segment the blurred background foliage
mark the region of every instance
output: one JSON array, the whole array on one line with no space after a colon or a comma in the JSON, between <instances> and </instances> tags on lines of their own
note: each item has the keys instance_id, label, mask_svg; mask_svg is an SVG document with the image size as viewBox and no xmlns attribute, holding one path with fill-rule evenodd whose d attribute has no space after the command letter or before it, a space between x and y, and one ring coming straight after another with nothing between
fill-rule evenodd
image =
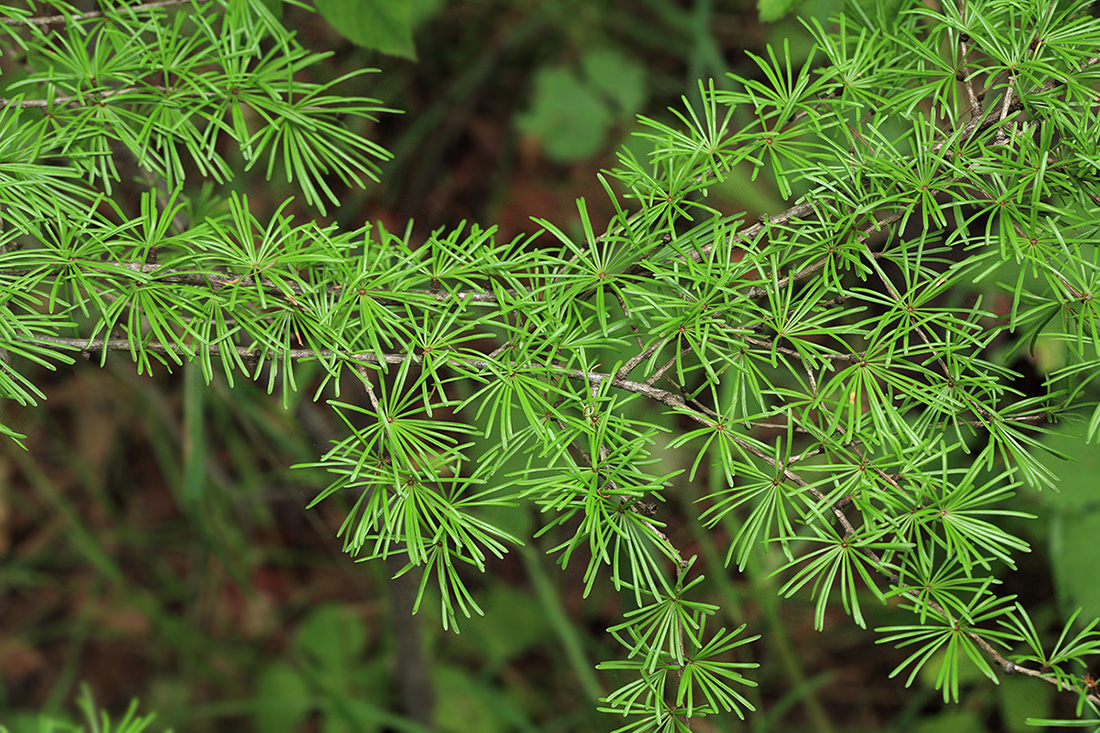
<instances>
[{"instance_id":1,"label":"blurred background foliage","mask_svg":"<svg viewBox=\"0 0 1100 733\"><path fill-rule=\"evenodd\" d=\"M4 404L4 421L27 435L28 452L9 441L0 444L0 720L11 731L39 731L39 712L66 721L81 682L107 710L121 715L135 696L158 715L154 730L283 732L610 730L617 721L594 710L612 680L598 678L593 665L620 653L605 631L622 619L622 600L599 585L583 600L580 564L563 571L544 552L552 540L518 549L475 581L487 617L465 622L461 636L445 633L432 606L410 618L410 579L389 580L400 565L352 564L335 537L345 509L332 500L305 511L323 480L290 466L315 460L338 431L333 415L304 388L286 408L255 384L204 386L196 368L140 377L124 355L113 354L104 368L91 363L33 376L49 400L36 410ZM785 17L789 4L736 0L494 0L348 4L317 0L331 21L291 5L282 8L284 22L315 50L333 52L325 64L302 72L330 79L367 66L381 69L347 90L405 111L382 119L368 135L394 153L378 184L345 192L331 219L350 227L374 220L401 231L412 221L414 238L466 221L498 226L501 240L537 231L532 216L576 227L576 198L585 197L596 224L612 210L595 175L613 166L620 145L644 157L646 141L631 137L638 113L670 121L669 107L696 103L698 78L729 86L726 74L758 75L750 56L787 39L794 60L807 57L810 38L798 18L828 19L841 6L836 0L809 0ZM663 514L675 545L701 557L713 597L730 616L722 622L764 635L751 649L761 666L751 698L759 712L747 722L716 720L710 730L1015 731L1026 716L1072 715L1073 698L1056 700L1049 686L1010 677L995 688L975 672L962 704L945 709L930 682L909 690L888 675L902 658L838 611L817 634L807 596L779 602L771 573L781 562L762 551L742 572L723 568L732 525L706 531L687 507L723 480L717 475L679 484ZM1053 627L1082 605L1086 619L1100 615L1100 569L1091 554L1100 525L1100 455L1066 430L1057 437L1058 449L1083 461L1051 464L1065 479L1062 494L1019 495L1017 508L1040 516L1019 530L1034 546L1004 587ZM712 207L753 217L785 208L774 183L734 173L709 192ZM255 207L273 212L294 190L250 172L236 179ZM903 622L893 608L868 602L869 628ZM348 7L404 8L364 23ZM1039 373L1060 365L1041 341L1034 360ZM520 531L534 522L526 508L499 519ZM685 464L685 456L666 448L667 472Z\"/></svg>"}]
</instances>

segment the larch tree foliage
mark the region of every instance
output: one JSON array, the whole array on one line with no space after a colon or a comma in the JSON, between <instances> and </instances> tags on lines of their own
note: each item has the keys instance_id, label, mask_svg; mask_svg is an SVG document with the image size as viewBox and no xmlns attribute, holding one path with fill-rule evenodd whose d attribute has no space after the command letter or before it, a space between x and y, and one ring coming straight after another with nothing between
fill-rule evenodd
<instances>
[{"instance_id":1,"label":"larch tree foliage","mask_svg":"<svg viewBox=\"0 0 1100 733\"><path fill-rule=\"evenodd\" d=\"M352 497L340 535L348 553L360 559L400 558L420 580L418 603L437 604L447 629L481 610L469 584L495 558L542 537L561 566L582 565L585 590L610 585L630 610L610 630L622 653L599 666L628 681L601 702L621 731L688 731L694 718L751 714L753 628L729 626L706 596L702 566L672 539L673 501L711 528L733 573L761 552L781 554L781 595L812 598L818 627L836 607L862 628L867 603L891 602L910 612L908 624L865 631L902 651L896 673L910 682L928 664L945 699L958 698L960 663L973 663L992 683L1012 672L1077 696L1081 716L1095 715L1100 699L1082 664L1100 645L1095 620L1048 635L998 582L1029 545L1013 532L1018 490L1055 490L1059 480L1039 457L1050 424L1075 418L1090 440L1100 432L1094 380L1100 370L1100 26L1086 3L1035 0L853 1L830 25L808 24L816 45L806 63L792 63L787 47L771 48L752 77L699 85L700 103L675 110L675 123L642 118L649 155L624 154L600 179L616 212L607 227L594 227L581 200L576 232L542 220L539 240L498 241L492 228L469 226L414 237L369 225L353 231L322 223L344 188L373 178L387 153L363 134L384 103L342 93L348 81L302 82L295 73L319 61L260 1L111 3L92 13L61 3L5 6L0 13L1 52L20 57L20 72L0 78L0 392L25 406L44 398L26 371L124 352L139 372L194 363L207 380L263 379L272 393L314 389L343 422L345 434L315 461L331 479L316 498ZM754 220L709 205L707 191L736 169L774 181L789 207ZM261 221L232 189L234 170L253 168L293 183L318 220L290 216L285 206ZM1061 358L1027 394L1017 386L1037 344L1057 344ZM531 507L539 523L524 537L491 521L499 506ZM146 190L138 203L119 200L120 181L135 179ZM308 362L324 376L308 386L298 375Z\"/></svg>"}]
</instances>

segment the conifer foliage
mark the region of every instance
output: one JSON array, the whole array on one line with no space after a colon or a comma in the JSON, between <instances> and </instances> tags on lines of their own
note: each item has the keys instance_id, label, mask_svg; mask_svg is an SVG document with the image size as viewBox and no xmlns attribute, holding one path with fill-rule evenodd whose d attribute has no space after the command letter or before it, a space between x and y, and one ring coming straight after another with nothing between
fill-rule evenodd
<instances>
[{"instance_id":1,"label":"conifer foliage","mask_svg":"<svg viewBox=\"0 0 1100 733\"><path fill-rule=\"evenodd\" d=\"M621 657L600 666L634 674L602 703L629 731L688 730L693 717L751 713L753 629L722 627L699 564L673 539L681 511L694 512L727 549L728 573L768 550L784 557L781 595L812 598L818 627L837 606L862 627L867 603L891 602L911 611L909 624L866 631L904 652L896 673L911 681L930 663L945 700L958 699L959 664L968 659L992 680L1013 671L1078 695L1083 714L1100 703L1080 664L1100 643L1094 621L1048 638L998 582L1028 545L1012 529L1025 514L1013 506L1015 492L1056 489L1058 478L1039 457L1050 424L1076 417L1090 439L1100 434L1095 379L1100 370L1100 129L1100 26L1086 3L1027 0L853 2L829 27L810 24L816 47L807 62L792 63L788 47L772 48L750 76L700 85L701 104L685 104L670 121L643 119L649 157L626 154L601 179L616 213L607 227L594 227L581 200L577 232L544 221L538 240L500 241L477 225L432 233L424 242L374 225L351 231L279 212L258 221L244 196L229 193L235 169L255 167L297 185L302 201L323 216L339 203L339 191L374 177L387 153L360 133L384 104L342 93L349 79L304 83L295 73L317 61L260 1L106 3L95 13L56 3L54 16L16 5L0 10L0 47L20 59L20 73L0 79L0 393L25 405L43 399L26 366L68 364L76 353L128 352L139 372L197 362L206 379L262 379L285 396L306 386L296 375L307 362L321 366L320 388L347 430L316 462L332 479L317 497L352 496L340 537L356 558L402 557L450 629L481 608L469 585L493 558L540 537L562 565L582 564L586 589L610 584L631 610L609 632L622 646ZM753 220L709 206L708 187L745 171L776 186L790 207ZM527 537L494 520L498 506L532 511L540 525ZM1026 393L1019 388L1037 350L1057 347ZM121 200L119 183L136 177L147 191L138 202ZM684 501L684 488L710 485L701 502Z\"/></svg>"}]
</instances>

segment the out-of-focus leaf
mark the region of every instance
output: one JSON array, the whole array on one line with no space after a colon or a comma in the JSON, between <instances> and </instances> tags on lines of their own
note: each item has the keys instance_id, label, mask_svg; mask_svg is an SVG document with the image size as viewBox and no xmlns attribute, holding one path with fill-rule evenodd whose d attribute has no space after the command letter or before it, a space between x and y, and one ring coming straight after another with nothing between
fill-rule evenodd
<instances>
[{"instance_id":1,"label":"out-of-focus leaf","mask_svg":"<svg viewBox=\"0 0 1100 733\"><path fill-rule=\"evenodd\" d=\"M1032 732L1036 729L1025 722L1028 718L1045 717L1049 716L1054 693L1053 687L1046 685L1037 686L1032 679L1018 675L1003 677L997 689L1002 723L1010 733L1023 733Z\"/></svg>"},{"instance_id":2,"label":"out-of-focus leaf","mask_svg":"<svg viewBox=\"0 0 1100 733\"><path fill-rule=\"evenodd\" d=\"M911 730L915 733L985 733L987 729L976 714L968 709L963 711L949 711L921 720Z\"/></svg>"},{"instance_id":3,"label":"out-of-focus leaf","mask_svg":"<svg viewBox=\"0 0 1100 733\"><path fill-rule=\"evenodd\" d=\"M260 702L253 714L255 729L271 733L290 733L297 730L310 708L308 685L295 670L281 662L267 667L261 672L257 685L257 697Z\"/></svg>"},{"instance_id":4,"label":"out-of-focus leaf","mask_svg":"<svg viewBox=\"0 0 1100 733\"><path fill-rule=\"evenodd\" d=\"M316 7L321 14L341 35L358 45L385 53L412 59L416 57L412 34L413 25L412 6L408 0L316 0Z\"/></svg>"},{"instance_id":5,"label":"out-of-focus leaf","mask_svg":"<svg viewBox=\"0 0 1100 733\"><path fill-rule=\"evenodd\" d=\"M1100 511L1100 493L1097 489L1100 481L1100 451L1071 429L1062 427L1044 439L1043 446L1054 453L1072 457L1077 460L1065 460L1049 454L1042 456L1043 463L1060 479L1057 492L1043 491L1041 497L1056 511L1063 511L1075 514L1090 507Z\"/></svg>"},{"instance_id":6,"label":"out-of-focus leaf","mask_svg":"<svg viewBox=\"0 0 1100 733\"><path fill-rule=\"evenodd\" d=\"M1080 512L1060 512L1055 515L1051 528L1051 562L1054 572L1054 579L1059 599L1064 609L1081 607L1084 618L1100 617L1100 570L1091 550L1095 545L1095 539L1100 533L1100 511ZM1094 479L1093 488L1097 485Z\"/></svg>"},{"instance_id":7,"label":"out-of-focus leaf","mask_svg":"<svg viewBox=\"0 0 1100 733\"><path fill-rule=\"evenodd\" d=\"M760 19L763 22L774 22L780 20L794 9L794 8L804 0L759 0L757 5Z\"/></svg>"},{"instance_id":8,"label":"out-of-focus leaf","mask_svg":"<svg viewBox=\"0 0 1100 733\"><path fill-rule=\"evenodd\" d=\"M633 115L640 110L645 101L647 91L644 67L635 60L617 51L607 48L597 48L586 53L581 62L584 73L590 84L613 102L619 115L625 118Z\"/></svg>"},{"instance_id":9,"label":"out-of-focus leaf","mask_svg":"<svg viewBox=\"0 0 1100 733\"><path fill-rule=\"evenodd\" d=\"M589 157L599 151L605 140L612 117L608 107L589 85L585 84L569 69L548 67L540 70L536 76L532 107L517 120L521 131L538 139L548 157L560 162L569 162Z\"/></svg>"},{"instance_id":10,"label":"out-of-focus leaf","mask_svg":"<svg viewBox=\"0 0 1100 733\"><path fill-rule=\"evenodd\" d=\"M365 634L361 620L354 611L346 606L335 604L329 604L317 608L304 620L298 631L295 642L298 652L316 660L323 666L331 668L346 666L362 652L365 642Z\"/></svg>"}]
</instances>

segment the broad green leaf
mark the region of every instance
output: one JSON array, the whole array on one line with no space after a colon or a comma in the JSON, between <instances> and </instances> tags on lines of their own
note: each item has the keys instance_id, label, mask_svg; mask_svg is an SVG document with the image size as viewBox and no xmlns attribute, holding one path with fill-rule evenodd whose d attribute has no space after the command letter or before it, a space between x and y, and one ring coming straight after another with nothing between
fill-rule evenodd
<instances>
[{"instance_id":1,"label":"broad green leaf","mask_svg":"<svg viewBox=\"0 0 1100 733\"><path fill-rule=\"evenodd\" d=\"M580 61L586 78L593 88L614 102L616 116L625 119L631 118L643 106L647 93L645 68L637 60L611 48L599 47L587 52Z\"/></svg>"},{"instance_id":2,"label":"broad green leaf","mask_svg":"<svg viewBox=\"0 0 1100 733\"><path fill-rule=\"evenodd\" d=\"M608 105L592 87L580 80L572 69L561 67L542 67L535 76L532 100L529 109L518 117L517 123L522 132L538 139L548 157L558 162L570 162L592 156L600 150L604 144L612 119Z\"/></svg>"},{"instance_id":3,"label":"broad green leaf","mask_svg":"<svg viewBox=\"0 0 1100 733\"><path fill-rule=\"evenodd\" d=\"M1082 608L1083 617L1088 619L1100 617L1100 569L1087 550L1100 534L1100 506L1095 508L1057 513L1052 520L1050 529L1051 543L1051 561L1056 590L1063 609Z\"/></svg>"},{"instance_id":4,"label":"broad green leaf","mask_svg":"<svg viewBox=\"0 0 1100 733\"><path fill-rule=\"evenodd\" d=\"M306 658L316 660L318 664L329 670L346 669L357 656L362 653L366 638L363 619L348 605L326 604L313 609L299 627L294 642L294 649Z\"/></svg>"},{"instance_id":5,"label":"broad green leaf","mask_svg":"<svg viewBox=\"0 0 1100 733\"><path fill-rule=\"evenodd\" d=\"M790 13L796 6L805 2L805 0L758 0L757 7L760 20L766 23L774 22L780 20Z\"/></svg>"},{"instance_id":6,"label":"broad green leaf","mask_svg":"<svg viewBox=\"0 0 1100 733\"><path fill-rule=\"evenodd\" d=\"M286 663L277 663L266 667L262 670L256 684L257 705L253 713L253 719L256 730L268 731L272 733L292 733L298 730L301 723L311 708L311 703L309 686L299 673Z\"/></svg>"},{"instance_id":7,"label":"broad green leaf","mask_svg":"<svg viewBox=\"0 0 1100 733\"><path fill-rule=\"evenodd\" d=\"M347 39L358 45L385 53L412 59L416 57L412 34L413 27L412 6L409 0L316 0L316 8L336 30Z\"/></svg>"}]
</instances>

